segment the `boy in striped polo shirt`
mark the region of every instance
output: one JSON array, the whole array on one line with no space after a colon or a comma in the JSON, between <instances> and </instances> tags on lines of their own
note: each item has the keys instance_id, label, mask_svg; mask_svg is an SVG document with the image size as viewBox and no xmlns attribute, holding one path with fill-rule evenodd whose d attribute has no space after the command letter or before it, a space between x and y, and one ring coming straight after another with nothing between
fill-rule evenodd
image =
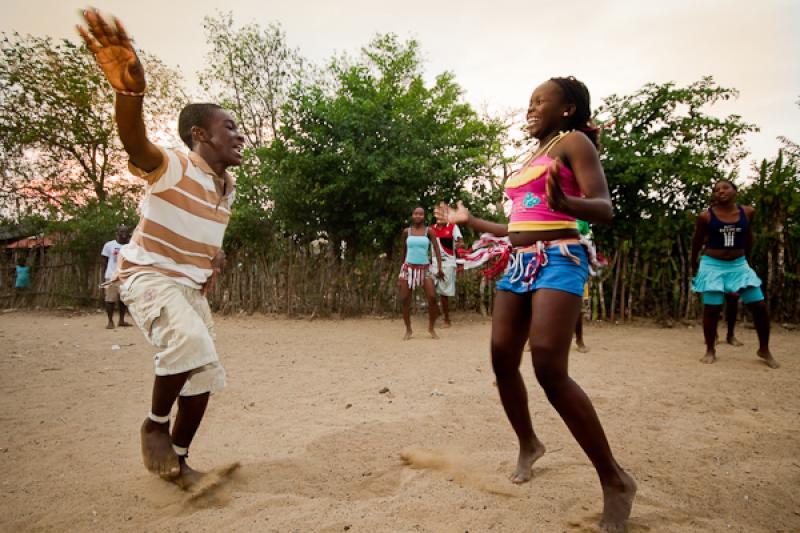
<instances>
[{"instance_id":1,"label":"boy in striped polo shirt","mask_svg":"<svg viewBox=\"0 0 800 533\"><path fill-rule=\"evenodd\" d=\"M129 244L121 249L116 277L122 283L121 297L148 341L160 350L155 356L155 374L151 411L141 427L141 442L144 465L151 471L185 488L191 487L203 475L186 465L188 448L203 417L210 394L225 385L225 372L219 362L214 343L213 322L205 294L219 271L223 258L221 247L233 199L234 183L226 169L240 164L244 140L230 114L216 104L189 104L181 111L178 123L179 134L190 150L189 155L159 147L148 140L142 114L142 105L146 84L143 68L121 23L115 19L113 26L103 19L95 9L82 13L89 29L78 26L79 31L116 93L115 110L119 134L130 161L130 170L147 182L140 221ZM177 399L178 409L170 435L170 412Z\"/></svg>"}]
</instances>

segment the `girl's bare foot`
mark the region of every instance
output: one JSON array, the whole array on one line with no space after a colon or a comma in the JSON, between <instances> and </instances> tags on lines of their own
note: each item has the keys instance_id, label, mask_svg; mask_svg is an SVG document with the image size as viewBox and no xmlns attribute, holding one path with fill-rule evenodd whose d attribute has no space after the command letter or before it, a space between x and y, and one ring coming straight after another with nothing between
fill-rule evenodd
<instances>
[{"instance_id":1,"label":"girl's bare foot","mask_svg":"<svg viewBox=\"0 0 800 533\"><path fill-rule=\"evenodd\" d=\"M726 342L730 345L735 346L741 346L745 345L734 336L736 335L730 335L732 336L727 336Z\"/></svg>"},{"instance_id":2,"label":"girl's bare foot","mask_svg":"<svg viewBox=\"0 0 800 533\"><path fill-rule=\"evenodd\" d=\"M529 481L532 477L532 467L535 462L544 455L546 448L537 438L529 445L520 447L517 466L515 470L510 476L510 480L516 484L521 484Z\"/></svg>"},{"instance_id":3,"label":"girl's bare foot","mask_svg":"<svg viewBox=\"0 0 800 533\"><path fill-rule=\"evenodd\" d=\"M776 369L780 367L779 363L774 359L771 353L768 349L763 350L759 349L757 353L757 356L762 359L765 364L772 369Z\"/></svg>"},{"instance_id":4,"label":"girl's bare foot","mask_svg":"<svg viewBox=\"0 0 800 533\"><path fill-rule=\"evenodd\" d=\"M716 362L717 358L715 352L711 351L707 351L705 355L700 360L700 362L707 364L711 364Z\"/></svg>"},{"instance_id":5,"label":"girl's bare foot","mask_svg":"<svg viewBox=\"0 0 800 533\"><path fill-rule=\"evenodd\" d=\"M603 486L603 493L604 501L603 516L599 525L602 530L609 533L624 533L625 529L625 525L630 515L637 488L636 484L632 477L622 470L620 476L622 482L620 487Z\"/></svg>"},{"instance_id":6,"label":"girl's bare foot","mask_svg":"<svg viewBox=\"0 0 800 533\"><path fill-rule=\"evenodd\" d=\"M439 337L434 328L432 326L428 331L432 339L439 339Z\"/></svg>"},{"instance_id":7,"label":"girl's bare foot","mask_svg":"<svg viewBox=\"0 0 800 533\"><path fill-rule=\"evenodd\" d=\"M589 352L589 348L582 342L578 343L576 343L576 350L580 353L587 353Z\"/></svg>"},{"instance_id":8,"label":"girl's bare foot","mask_svg":"<svg viewBox=\"0 0 800 533\"><path fill-rule=\"evenodd\" d=\"M180 465L178 457L173 448L169 431L169 423L160 424L146 418L141 428L141 447L144 466L150 471L166 479L173 479L180 474Z\"/></svg>"},{"instance_id":9,"label":"girl's bare foot","mask_svg":"<svg viewBox=\"0 0 800 533\"><path fill-rule=\"evenodd\" d=\"M408 340L412 338L412 330L408 329L410 330L407 330L403 337L403 341Z\"/></svg>"}]
</instances>

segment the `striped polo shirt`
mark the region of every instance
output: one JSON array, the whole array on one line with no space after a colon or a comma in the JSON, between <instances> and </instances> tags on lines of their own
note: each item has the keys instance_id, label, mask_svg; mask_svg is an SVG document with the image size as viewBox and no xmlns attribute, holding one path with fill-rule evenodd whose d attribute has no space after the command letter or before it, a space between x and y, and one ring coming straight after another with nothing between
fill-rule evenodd
<instances>
[{"instance_id":1,"label":"striped polo shirt","mask_svg":"<svg viewBox=\"0 0 800 533\"><path fill-rule=\"evenodd\" d=\"M192 151L187 156L178 151L159 147L163 155L162 164L152 172L146 172L129 163L129 171L147 181L146 191L140 207L140 221L133 233L130 242L120 250L116 279L128 283L140 273L155 272L172 277L178 282L199 289L212 274L211 261L221 248L225 231L231 214L230 207L233 201L234 181L228 173L224 174L225 196L218 194L214 179L216 175L203 158Z\"/></svg>"}]
</instances>

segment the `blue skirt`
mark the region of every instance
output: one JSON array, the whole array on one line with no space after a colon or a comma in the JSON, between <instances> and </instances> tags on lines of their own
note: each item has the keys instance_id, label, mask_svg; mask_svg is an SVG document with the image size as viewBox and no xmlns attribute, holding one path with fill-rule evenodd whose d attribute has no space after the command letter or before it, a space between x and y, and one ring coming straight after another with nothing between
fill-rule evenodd
<instances>
[{"instance_id":1,"label":"blue skirt","mask_svg":"<svg viewBox=\"0 0 800 533\"><path fill-rule=\"evenodd\" d=\"M699 293L711 292L732 293L738 292L749 287L761 287L762 281L749 265L744 256L731 260L722 260L703 255L701 259L698 272L692 283L692 291Z\"/></svg>"}]
</instances>

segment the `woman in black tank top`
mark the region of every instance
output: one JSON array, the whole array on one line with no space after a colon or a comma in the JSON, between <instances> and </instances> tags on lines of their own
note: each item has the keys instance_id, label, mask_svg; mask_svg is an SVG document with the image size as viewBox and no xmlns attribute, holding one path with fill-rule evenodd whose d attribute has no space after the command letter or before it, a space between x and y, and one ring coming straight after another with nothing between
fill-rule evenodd
<instances>
[{"instance_id":1,"label":"woman in black tank top","mask_svg":"<svg viewBox=\"0 0 800 533\"><path fill-rule=\"evenodd\" d=\"M713 364L717 359L715 346L717 337L717 328L725 296L737 293L747 308L751 311L759 340L758 356L772 369L779 366L771 354L769 348L769 336L770 322L761 287L761 280L747 263L753 240L751 226L755 209L749 206L741 206L736 203L737 190L734 184L727 180L720 180L713 186L713 205L697 217L692 245L691 263L695 276L691 286L694 292L702 293L704 306L703 326L707 352L700 362ZM736 344L732 331L729 317L728 343ZM702 248L703 256L697 261ZM735 322L735 306L732 311Z\"/></svg>"}]
</instances>

